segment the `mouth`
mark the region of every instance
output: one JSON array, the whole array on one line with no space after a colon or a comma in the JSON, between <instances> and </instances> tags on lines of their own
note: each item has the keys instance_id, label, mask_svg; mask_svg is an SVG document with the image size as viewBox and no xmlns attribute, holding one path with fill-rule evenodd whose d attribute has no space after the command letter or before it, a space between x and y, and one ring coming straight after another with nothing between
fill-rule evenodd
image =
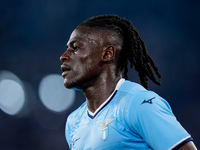
<instances>
[{"instance_id":1,"label":"mouth","mask_svg":"<svg viewBox=\"0 0 200 150\"><path fill-rule=\"evenodd\" d=\"M64 64L62 64L61 67L61 69L63 73L62 72L62 77L66 76L67 75L70 70L71 72L71 69L68 65Z\"/></svg>"}]
</instances>

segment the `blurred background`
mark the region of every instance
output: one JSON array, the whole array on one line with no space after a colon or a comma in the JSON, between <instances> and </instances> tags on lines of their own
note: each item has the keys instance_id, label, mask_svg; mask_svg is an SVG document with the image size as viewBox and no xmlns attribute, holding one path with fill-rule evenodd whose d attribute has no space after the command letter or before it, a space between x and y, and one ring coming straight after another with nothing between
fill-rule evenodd
<instances>
[{"instance_id":1,"label":"blurred background","mask_svg":"<svg viewBox=\"0 0 200 150\"><path fill-rule=\"evenodd\" d=\"M200 147L200 98L198 89L200 81L200 52L199 48L200 38L199 39L200 31L200 0L153 0L149 1L145 0L112 0L108 1L104 0L99 1L95 0L33 0L0 0L0 150L66 150L68 148L64 133L66 118L70 113L85 101L84 95L80 92L65 89L63 85L63 81L60 68L61 63L59 58L66 49L66 43L71 33L76 26L89 17L104 14L116 14L131 20L146 44L147 49L150 55L155 61L162 75L162 85L159 87L150 83L150 89L156 92L167 100L170 104L177 118L188 132L192 135L197 147ZM129 79L138 83L138 77L134 70L129 71Z\"/></svg>"}]
</instances>

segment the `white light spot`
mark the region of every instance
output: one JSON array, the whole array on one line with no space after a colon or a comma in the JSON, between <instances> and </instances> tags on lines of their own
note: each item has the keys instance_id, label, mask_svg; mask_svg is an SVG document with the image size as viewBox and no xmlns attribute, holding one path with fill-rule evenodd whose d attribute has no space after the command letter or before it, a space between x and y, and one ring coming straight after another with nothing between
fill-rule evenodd
<instances>
[{"instance_id":1,"label":"white light spot","mask_svg":"<svg viewBox=\"0 0 200 150\"><path fill-rule=\"evenodd\" d=\"M45 77L44 77L40 83L39 88L39 95L42 102L47 108L53 111L58 112L62 112L66 110L73 104L75 97L75 91L73 90L68 89L64 87L63 78L62 79L61 75L53 74Z\"/></svg>"},{"instance_id":2,"label":"white light spot","mask_svg":"<svg viewBox=\"0 0 200 150\"><path fill-rule=\"evenodd\" d=\"M23 89L21 85L17 82L13 80L7 79L3 79L0 83L0 107L4 112L8 114L13 115L17 114L22 108L24 104L25 98L25 94Z\"/></svg>"}]
</instances>

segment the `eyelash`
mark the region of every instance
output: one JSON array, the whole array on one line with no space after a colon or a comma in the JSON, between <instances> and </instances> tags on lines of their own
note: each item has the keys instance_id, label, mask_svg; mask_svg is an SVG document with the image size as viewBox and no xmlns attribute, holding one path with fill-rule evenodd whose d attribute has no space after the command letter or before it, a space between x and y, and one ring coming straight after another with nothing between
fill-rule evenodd
<instances>
[{"instance_id":1,"label":"eyelash","mask_svg":"<svg viewBox=\"0 0 200 150\"><path fill-rule=\"evenodd\" d=\"M79 49L81 47L75 46L73 48L74 52L75 51Z\"/></svg>"},{"instance_id":2,"label":"eyelash","mask_svg":"<svg viewBox=\"0 0 200 150\"><path fill-rule=\"evenodd\" d=\"M76 46L72 46L72 49L74 52L78 50L80 47ZM68 46L67 49L69 48Z\"/></svg>"}]
</instances>

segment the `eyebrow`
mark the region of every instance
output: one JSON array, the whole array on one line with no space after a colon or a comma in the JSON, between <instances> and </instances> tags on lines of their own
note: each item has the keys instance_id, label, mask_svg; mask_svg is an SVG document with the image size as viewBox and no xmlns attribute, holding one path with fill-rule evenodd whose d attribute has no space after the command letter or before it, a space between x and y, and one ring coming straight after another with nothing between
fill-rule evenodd
<instances>
[{"instance_id":1,"label":"eyebrow","mask_svg":"<svg viewBox=\"0 0 200 150\"><path fill-rule=\"evenodd\" d=\"M72 45L77 42L77 40L73 40L66 44L67 48L69 46L67 45Z\"/></svg>"}]
</instances>

